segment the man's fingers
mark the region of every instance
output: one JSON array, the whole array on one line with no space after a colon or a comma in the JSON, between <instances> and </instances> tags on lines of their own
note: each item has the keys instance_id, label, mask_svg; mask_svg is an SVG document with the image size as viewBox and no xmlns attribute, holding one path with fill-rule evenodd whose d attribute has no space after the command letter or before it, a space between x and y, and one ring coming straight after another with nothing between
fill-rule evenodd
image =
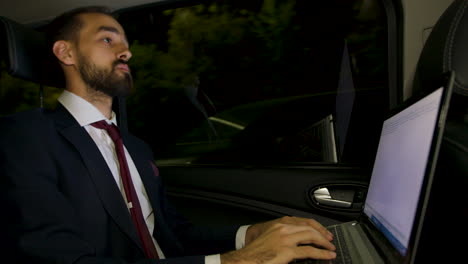
<instances>
[{"instance_id":1,"label":"man's fingers","mask_svg":"<svg viewBox=\"0 0 468 264\"><path fill-rule=\"evenodd\" d=\"M274 229L272 229L272 232L278 232L277 234L281 237L285 238L284 242L290 246L295 246L305 244L313 244L319 247L330 250L335 250L336 248L324 235L314 228L304 225L277 224L276 224Z\"/></svg>"},{"instance_id":2,"label":"man's fingers","mask_svg":"<svg viewBox=\"0 0 468 264\"><path fill-rule=\"evenodd\" d=\"M333 240L333 234L326 229L325 227L315 220L313 219L297 217L283 217L282 219L281 217L281 222L289 224L300 225L310 226L318 231L323 235L330 241Z\"/></svg>"},{"instance_id":3,"label":"man's fingers","mask_svg":"<svg viewBox=\"0 0 468 264\"><path fill-rule=\"evenodd\" d=\"M308 224L314 228L327 238L329 241L333 240L333 234L325 227L315 220L311 219L306 219Z\"/></svg>"},{"instance_id":4,"label":"man's fingers","mask_svg":"<svg viewBox=\"0 0 468 264\"><path fill-rule=\"evenodd\" d=\"M312 244L316 247L320 247L324 249L331 250L336 250L336 247L327 239L320 233L315 230L315 229L304 227L307 228L303 230L290 235L288 238L290 242L295 244L296 245L303 245Z\"/></svg>"},{"instance_id":5,"label":"man's fingers","mask_svg":"<svg viewBox=\"0 0 468 264\"><path fill-rule=\"evenodd\" d=\"M326 227L325 227L315 220L314 219L300 218L297 220L300 222L302 222L314 228L329 239L330 240L334 239L333 238L333 234L326 229Z\"/></svg>"},{"instance_id":6,"label":"man's fingers","mask_svg":"<svg viewBox=\"0 0 468 264\"><path fill-rule=\"evenodd\" d=\"M333 252L336 248L322 233L315 228L307 224L297 224L296 220L292 219L281 219L284 221L273 221L268 223L268 228L264 230L260 236L254 240L241 250L236 251L234 255L248 259L262 256L262 258L267 256L271 258L271 263L288 263L294 259L332 259L337 256Z\"/></svg>"},{"instance_id":7,"label":"man's fingers","mask_svg":"<svg viewBox=\"0 0 468 264\"><path fill-rule=\"evenodd\" d=\"M320 249L315 247L309 246L302 246L296 248L295 253L298 259L305 259L309 258L314 259L323 259L325 260L332 259L336 258L336 253L332 251L324 249Z\"/></svg>"}]
</instances>

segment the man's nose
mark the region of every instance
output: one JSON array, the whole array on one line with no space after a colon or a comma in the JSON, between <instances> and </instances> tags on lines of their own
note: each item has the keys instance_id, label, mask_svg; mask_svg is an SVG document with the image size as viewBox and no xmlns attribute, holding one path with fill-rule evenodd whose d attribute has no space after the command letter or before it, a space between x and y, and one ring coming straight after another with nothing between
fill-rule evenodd
<instances>
[{"instance_id":1,"label":"man's nose","mask_svg":"<svg viewBox=\"0 0 468 264\"><path fill-rule=\"evenodd\" d=\"M132 56L132 54L128 47L124 47L121 52L118 53L118 58L126 61L130 60L130 59Z\"/></svg>"}]
</instances>

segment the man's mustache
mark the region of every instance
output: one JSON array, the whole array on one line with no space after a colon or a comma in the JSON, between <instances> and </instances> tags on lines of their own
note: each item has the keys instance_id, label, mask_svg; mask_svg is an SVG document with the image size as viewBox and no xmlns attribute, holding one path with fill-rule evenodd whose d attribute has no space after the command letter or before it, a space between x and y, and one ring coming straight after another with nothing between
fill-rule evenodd
<instances>
[{"instance_id":1,"label":"man's mustache","mask_svg":"<svg viewBox=\"0 0 468 264\"><path fill-rule=\"evenodd\" d=\"M117 59L119 60L114 61L113 65L114 67L118 65L119 64L123 64L127 65L129 63L126 61L121 59Z\"/></svg>"}]
</instances>

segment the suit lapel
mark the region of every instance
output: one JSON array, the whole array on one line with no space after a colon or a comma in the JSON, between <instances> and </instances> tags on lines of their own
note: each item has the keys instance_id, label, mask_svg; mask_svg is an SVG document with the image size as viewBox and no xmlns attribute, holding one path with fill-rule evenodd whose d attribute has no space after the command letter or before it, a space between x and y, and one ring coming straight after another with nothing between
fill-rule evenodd
<instances>
[{"instance_id":1,"label":"suit lapel","mask_svg":"<svg viewBox=\"0 0 468 264\"><path fill-rule=\"evenodd\" d=\"M110 216L126 235L127 235L136 243L143 253L143 249L131 219L124 201L113 176L99 150L92 139L84 128L79 125L76 121L67 111L63 106L59 106L53 117L58 131L61 134L76 148L89 172L91 178L95 184L97 192L105 208Z\"/></svg>"}]
</instances>

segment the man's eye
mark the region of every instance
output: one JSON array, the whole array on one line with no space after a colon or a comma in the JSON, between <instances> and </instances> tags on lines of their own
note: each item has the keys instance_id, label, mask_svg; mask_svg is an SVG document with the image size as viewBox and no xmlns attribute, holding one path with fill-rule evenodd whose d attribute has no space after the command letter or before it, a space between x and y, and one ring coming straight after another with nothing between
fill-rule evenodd
<instances>
[{"instance_id":1,"label":"man's eye","mask_svg":"<svg viewBox=\"0 0 468 264\"><path fill-rule=\"evenodd\" d=\"M103 41L109 44L113 41L112 40L111 38L103 38Z\"/></svg>"}]
</instances>

